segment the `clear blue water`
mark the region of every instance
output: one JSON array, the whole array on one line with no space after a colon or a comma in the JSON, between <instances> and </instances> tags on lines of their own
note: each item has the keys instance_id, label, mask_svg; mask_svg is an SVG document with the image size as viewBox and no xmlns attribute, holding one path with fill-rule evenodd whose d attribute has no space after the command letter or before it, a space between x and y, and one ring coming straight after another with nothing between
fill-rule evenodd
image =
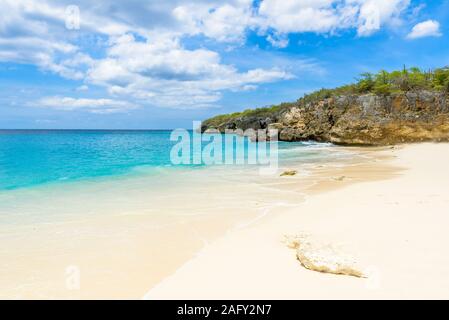
<instances>
[{"instance_id":1,"label":"clear blue water","mask_svg":"<svg viewBox=\"0 0 449 320\"><path fill-rule=\"evenodd\" d=\"M176 142L170 141L170 131L84 131L62 130L40 131L6 131L0 131L0 190L10 190L36 186L51 183L60 183L102 177L122 175L130 173L134 169L142 166L151 167L165 167L172 166L170 159L170 150ZM298 153L282 152L291 150L298 147L305 147L310 144L293 143L280 143L279 148L286 159ZM307 157L314 156L310 152Z\"/></svg>"},{"instance_id":2,"label":"clear blue water","mask_svg":"<svg viewBox=\"0 0 449 320\"><path fill-rule=\"evenodd\" d=\"M61 181L70 181L95 177L124 174L134 167L144 165L152 165L157 166L170 164L169 154L172 144L169 140L169 131L1 131L0 136L0 190L34 186L46 183Z\"/></svg>"}]
</instances>

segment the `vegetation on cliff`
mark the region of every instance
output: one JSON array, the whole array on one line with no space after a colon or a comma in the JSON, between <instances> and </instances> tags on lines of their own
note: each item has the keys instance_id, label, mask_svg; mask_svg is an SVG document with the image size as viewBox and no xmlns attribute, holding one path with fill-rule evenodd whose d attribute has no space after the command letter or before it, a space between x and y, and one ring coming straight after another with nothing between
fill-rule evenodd
<instances>
[{"instance_id":1,"label":"vegetation on cliff","mask_svg":"<svg viewBox=\"0 0 449 320\"><path fill-rule=\"evenodd\" d=\"M416 67L408 69L404 67L402 71L394 71L390 72L382 70L377 73L365 73L361 74L356 83L343 86L333 89L322 89L307 95L306 95L298 101L307 103L332 97L333 96L363 94L390 95L396 93L405 93L411 91L425 90L445 92L449 94L449 67L435 69L435 70L424 71Z\"/></svg>"},{"instance_id":2,"label":"vegetation on cliff","mask_svg":"<svg viewBox=\"0 0 449 320\"><path fill-rule=\"evenodd\" d=\"M307 95L293 103L284 103L280 105L218 116L205 121L201 130L212 128L224 132L228 129L243 129L267 130L273 128L278 130L278 138L283 141L296 141L311 140L350 145L382 145L409 142L432 141L449 141L449 68L442 68L426 72L416 68L405 69L401 71L381 71L375 74L365 73L359 78L356 83L333 89L323 89Z\"/></svg>"},{"instance_id":3,"label":"vegetation on cliff","mask_svg":"<svg viewBox=\"0 0 449 320\"><path fill-rule=\"evenodd\" d=\"M250 109L241 112L219 115L206 120L203 124L207 127L219 127L222 123L227 123L238 118L259 117L272 117L280 112L296 105L304 105L337 96L360 95L369 94L382 95L386 96L397 93L404 93L414 91L425 90L443 92L449 93L449 67L435 69L435 70L424 71L416 67L408 69L404 67L403 70L399 70L390 72L382 70L377 73L362 73L355 83L331 89L321 89L312 93L305 95L296 102L292 103L283 103L264 108Z\"/></svg>"},{"instance_id":4,"label":"vegetation on cliff","mask_svg":"<svg viewBox=\"0 0 449 320\"><path fill-rule=\"evenodd\" d=\"M294 105L294 103L281 103L281 104L268 107L252 109L248 109L241 112L239 112L228 114L219 115L212 118L206 120L203 124L208 127L219 127L221 124L226 123L238 118L243 118L256 117L258 118L269 117L277 113Z\"/></svg>"}]
</instances>

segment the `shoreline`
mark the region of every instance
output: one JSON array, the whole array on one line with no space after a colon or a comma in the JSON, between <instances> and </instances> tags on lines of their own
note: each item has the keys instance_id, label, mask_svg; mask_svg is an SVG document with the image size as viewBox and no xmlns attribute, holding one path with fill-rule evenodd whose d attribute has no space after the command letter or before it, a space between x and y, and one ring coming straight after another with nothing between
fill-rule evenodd
<instances>
[{"instance_id":1,"label":"shoreline","mask_svg":"<svg viewBox=\"0 0 449 320\"><path fill-rule=\"evenodd\" d=\"M198 170L168 170L156 181L149 175L140 175L81 183L66 184L62 187L43 186L38 188L18 190L2 194L3 221L8 222L0 225L2 243L0 268L1 272L2 296L6 298L80 299L117 298L133 299L140 298L148 289L173 273L206 245L220 238L233 228L238 229L259 222L272 212L274 207L287 207L303 200L303 190L316 178L311 173L315 160L327 164L347 162L347 157L353 155L340 148L316 146L312 143L310 147L288 148L282 151L289 164L295 163L301 170L297 177L260 176L258 168L211 167ZM81 284L79 289L67 291L67 270L79 270Z\"/></svg>"},{"instance_id":2,"label":"shoreline","mask_svg":"<svg viewBox=\"0 0 449 320\"><path fill-rule=\"evenodd\" d=\"M364 270L377 265L364 250L366 245L373 253L373 244L364 223L355 213L367 211L369 224L381 228L380 221L372 218L386 210L379 195L364 199L377 184L382 190L399 179L400 186L395 186L389 199L401 188L419 185L420 178L405 183L400 180L433 161L422 158L422 154L440 155L442 160L449 158L448 144L422 144L390 147L328 147L311 150L312 158L303 163L297 159L296 148L285 150L292 158L285 162L276 176L267 177L259 176L257 168L246 170L219 167L198 171L180 171L163 182L168 187L177 185L174 189L159 189L149 199L148 180L144 177L93 184L81 193L71 189L64 190L32 206L34 214L41 209L49 210L50 203L58 210L70 212L69 219L56 222L49 216L37 225L31 224L11 229L1 225L4 247L0 252L3 262L0 266L3 275L12 274L10 270L17 270L13 277L4 278L4 298L134 299L139 298L156 299L193 299L197 298L228 299L232 298L251 299L348 298L366 281L305 270L297 260L295 250L289 249L284 237L311 235L315 241L341 246L359 260ZM82 274L81 290L69 291L65 288L66 266L79 266ZM319 287L325 287L329 281L342 296L324 293L315 288L315 280ZM314 156L315 152L337 154L333 159L322 160ZM295 176L279 177L284 170L298 171ZM418 166L407 163L417 155L421 161ZM424 201L416 190L410 190L416 201ZM365 293L358 292L356 297L373 297L372 291ZM432 174L444 169L441 164L435 164ZM305 286L305 292L297 293L293 286ZM90 212L98 214L90 217L77 214ZM209 194L210 184L214 185L214 194ZM28 260L25 266L21 257L26 255ZM442 182L440 191L448 187ZM435 175L436 180L446 176Z\"/></svg>"},{"instance_id":3,"label":"shoreline","mask_svg":"<svg viewBox=\"0 0 449 320\"><path fill-rule=\"evenodd\" d=\"M124 298L128 299L141 298L146 291L174 273L185 263L194 258L204 248L235 230L242 230L262 222L276 213L280 209L289 209L304 201L305 190L312 187L318 177L316 161L320 162L321 169L337 173L351 162L359 163L367 161L355 152L332 146L313 146L309 149L293 148L285 150L288 160L281 169L297 169L299 173L295 177L261 176L257 167L247 169L239 168L213 167L203 170L176 171L163 179L163 188L149 189L152 180L145 176L84 184L74 184L56 191L49 187L14 192L6 209L18 202L19 207L15 211L4 210L26 224L10 224L0 225L3 248L0 253L3 262L0 266L3 275L14 275L0 279L3 284L2 295L6 298L56 298L73 299ZM81 275L81 285L79 290L66 290L67 267L78 267ZM320 157L329 153L334 156L329 159ZM25 264L22 256L28 256ZM23 218L24 213L31 214ZM211 184L214 192L210 193Z\"/></svg>"},{"instance_id":4,"label":"shoreline","mask_svg":"<svg viewBox=\"0 0 449 320\"><path fill-rule=\"evenodd\" d=\"M446 161L449 157L449 144L425 144L402 146L377 150L360 150L380 156L375 161L361 166L358 171L350 166L342 169L348 178L318 189L308 195L304 201L294 208L281 208L250 225L238 230L233 230L207 246L170 276L148 291L143 299L350 299L429 298L444 299L449 297L449 279L446 275L449 265L449 258L445 253L449 244L449 238L445 231L449 218L444 214L449 202L449 173L445 172ZM303 234L311 235L317 241L342 247L353 256L369 276L365 279L321 273L305 269L296 258L295 252L282 242L284 235L295 236ZM323 176L329 177L329 172L323 172Z\"/></svg>"}]
</instances>

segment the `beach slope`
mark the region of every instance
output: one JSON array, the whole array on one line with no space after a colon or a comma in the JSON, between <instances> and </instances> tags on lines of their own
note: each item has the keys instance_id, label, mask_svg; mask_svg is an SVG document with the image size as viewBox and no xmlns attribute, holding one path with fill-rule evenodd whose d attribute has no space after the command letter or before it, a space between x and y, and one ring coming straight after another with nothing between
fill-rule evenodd
<instances>
[{"instance_id":1,"label":"beach slope","mask_svg":"<svg viewBox=\"0 0 449 320\"><path fill-rule=\"evenodd\" d=\"M303 203L293 208L280 209L256 223L231 231L227 235L205 247L196 257L188 262L174 274L149 291L144 298L149 299L392 299L400 298L409 299L449 299L449 232L449 171L447 167L449 159L449 144L420 144L380 151L393 157L379 162L403 169L387 179L351 184L332 191L314 193ZM305 235L318 242L341 248L355 259L366 278L321 273L304 268L298 260L295 252L283 241L285 236L301 236Z\"/></svg>"}]
</instances>

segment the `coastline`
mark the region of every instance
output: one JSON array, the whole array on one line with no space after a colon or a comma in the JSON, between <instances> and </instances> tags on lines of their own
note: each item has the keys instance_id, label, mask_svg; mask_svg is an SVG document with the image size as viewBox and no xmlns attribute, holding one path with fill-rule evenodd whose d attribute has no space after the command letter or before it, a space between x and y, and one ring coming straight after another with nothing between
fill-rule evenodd
<instances>
[{"instance_id":1,"label":"coastline","mask_svg":"<svg viewBox=\"0 0 449 320\"><path fill-rule=\"evenodd\" d=\"M449 0L428 1L414 0L244 0L102 1L96 6L83 1L0 0L4 18L0 18L0 215L0 300L150 300L153 313L183 318L277 317L276 301L290 301L282 313L299 314L296 300L449 300Z\"/></svg>"},{"instance_id":2,"label":"coastline","mask_svg":"<svg viewBox=\"0 0 449 320\"><path fill-rule=\"evenodd\" d=\"M364 152L376 153L378 158L366 166L341 168L338 175L347 177L336 188L335 184L316 186L305 201L292 208L279 208L273 213L248 226L230 231L223 237L208 245L173 274L154 287L145 295L145 299L351 299L387 299L394 298L417 299L447 299L449 295L449 277L445 274L449 267L449 257L445 256L449 242L446 230L449 220L446 212L449 201L449 173L445 170L449 152L449 144L419 144L378 150L360 149ZM342 247L354 257L367 275L366 279L320 273L302 268L293 251L282 241L284 236L307 234L320 241ZM322 176L329 177L337 173L324 171Z\"/></svg>"},{"instance_id":3,"label":"coastline","mask_svg":"<svg viewBox=\"0 0 449 320\"><path fill-rule=\"evenodd\" d=\"M330 179L339 176L342 170L352 163L369 163L371 158L358 155L364 152L327 145L310 144L305 147L290 143L281 156L284 160L280 170L296 169L298 173L295 177L261 176L258 167L243 168L237 167L214 167L190 170L168 170L159 172L156 181L153 175L139 174L128 177L78 183L65 183L63 188L51 185L2 193L2 208L7 215L1 218L7 223L0 224L0 238L4 244L0 250L2 294L5 298L79 299L120 298L130 299L141 298L146 291L174 273L185 263L194 258L204 248L235 230L244 230L248 227L261 223L281 209L293 208L303 201L309 188L313 189L317 184L331 187L349 183ZM80 288L67 290L67 281L71 275L70 270L79 270Z\"/></svg>"}]
</instances>

